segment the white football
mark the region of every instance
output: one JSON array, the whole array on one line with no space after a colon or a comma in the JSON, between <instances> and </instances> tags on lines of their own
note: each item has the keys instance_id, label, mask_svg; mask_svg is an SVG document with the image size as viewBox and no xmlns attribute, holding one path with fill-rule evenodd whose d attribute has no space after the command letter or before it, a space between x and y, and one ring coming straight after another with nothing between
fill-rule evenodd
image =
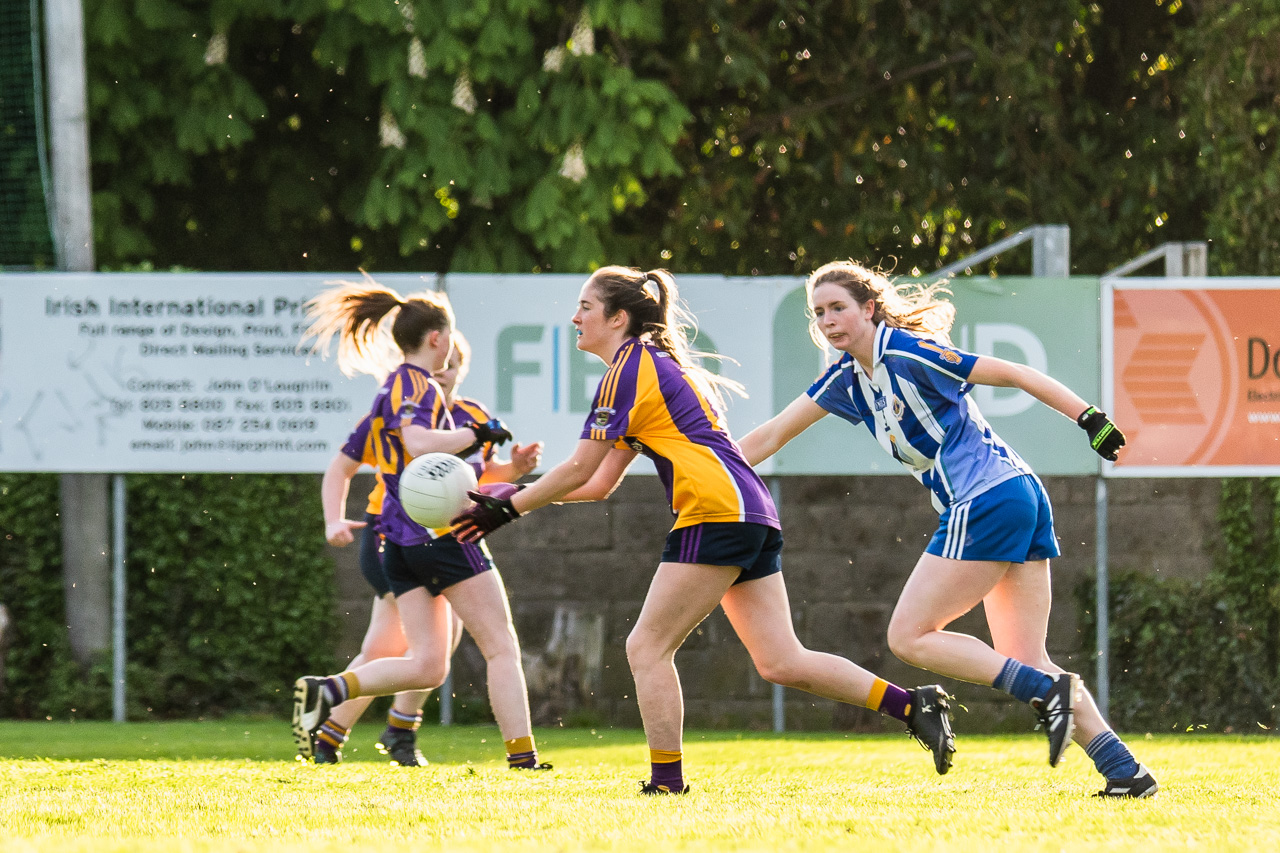
<instances>
[{"instance_id":1,"label":"white football","mask_svg":"<svg viewBox=\"0 0 1280 853\"><path fill-rule=\"evenodd\" d=\"M477 489L477 480L472 466L454 455L436 452L417 457L407 464L399 478L398 493L399 501L410 518L425 527L435 529L447 527L452 519L472 503L466 492Z\"/></svg>"}]
</instances>

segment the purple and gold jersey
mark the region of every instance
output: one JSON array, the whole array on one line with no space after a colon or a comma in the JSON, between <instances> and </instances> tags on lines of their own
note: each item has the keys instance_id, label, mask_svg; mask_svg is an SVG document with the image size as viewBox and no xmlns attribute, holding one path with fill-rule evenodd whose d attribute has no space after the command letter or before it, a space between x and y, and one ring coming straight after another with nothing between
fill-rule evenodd
<instances>
[{"instance_id":1,"label":"purple and gold jersey","mask_svg":"<svg viewBox=\"0 0 1280 853\"><path fill-rule=\"evenodd\" d=\"M450 412L455 428L465 428L472 423L481 424L491 420L492 416L482 404L469 398L457 398L451 408ZM494 456L495 448L491 442L486 442L464 460L472 466L478 480L482 476L486 462Z\"/></svg>"},{"instance_id":2,"label":"purple and gold jersey","mask_svg":"<svg viewBox=\"0 0 1280 853\"><path fill-rule=\"evenodd\" d=\"M808 389L808 396L821 407L850 422L866 424L882 448L930 490L933 504L939 513L954 504L966 501L1011 478L1034 474L1017 453L996 435L968 394L973 386L967 380L979 356L937 343L917 333L880 324L873 343L873 368L870 375L846 352Z\"/></svg>"},{"instance_id":3,"label":"purple and gold jersey","mask_svg":"<svg viewBox=\"0 0 1280 853\"><path fill-rule=\"evenodd\" d=\"M382 512L382 506L385 493L385 486L380 469L377 471L377 460L373 445L371 429L371 415L365 415L350 435L341 450L342 454L362 465L366 464L375 467L375 486L369 496L366 513L377 516Z\"/></svg>"},{"instance_id":4,"label":"purple and gold jersey","mask_svg":"<svg viewBox=\"0 0 1280 853\"><path fill-rule=\"evenodd\" d=\"M768 488L747 463L696 372L685 370L662 349L633 338L620 347L600 384L581 438L614 441L617 447L640 451L654 462L676 518L673 529L711 522L748 522L781 528Z\"/></svg>"},{"instance_id":5,"label":"purple and gold jersey","mask_svg":"<svg viewBox=\"0 0 1280 853\"><path fill-rule=\"evenodd\" d=\"M386 380L377 395L370 412L370 438L376 459L376 465L386 489L376 530L390 541L405 546L422 544L437 536L408 517L398 499L399 476L408 460L400 432L405 426L418 425L428 429L451 429L453 425L440 388L427 371L410 364L401 364Z\"/></svg>"}]
</instances>

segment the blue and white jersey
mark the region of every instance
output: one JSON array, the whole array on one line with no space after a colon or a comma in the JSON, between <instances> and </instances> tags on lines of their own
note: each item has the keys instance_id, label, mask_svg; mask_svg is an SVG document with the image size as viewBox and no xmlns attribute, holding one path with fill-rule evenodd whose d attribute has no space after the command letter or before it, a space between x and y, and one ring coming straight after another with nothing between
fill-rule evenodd
<instances>
[{"instance_id":1,"label":"blue and white jersey","mask_svg":"<svg viewBox=\"0 0 1280 853\"><path fill-rule=\"evenodd\" d=\"M953 504L972 498L1009 479L1033 472L1011 447L1004 443L993 431L968 394L973 386L967 381L978 356L939 344L919 334L881 324L876 331L871 376L850 354L844 354L808 389L808 396L821 407L853 423L865 423L880 445L931 490L933 506L940 513Z\"/></svg>"}]
</instances>

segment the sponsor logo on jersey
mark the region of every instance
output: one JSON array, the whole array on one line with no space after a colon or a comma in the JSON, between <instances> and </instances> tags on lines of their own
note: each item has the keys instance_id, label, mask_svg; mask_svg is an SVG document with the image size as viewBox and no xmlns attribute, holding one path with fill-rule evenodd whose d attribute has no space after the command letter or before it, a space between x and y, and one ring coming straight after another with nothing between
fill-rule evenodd
<instances>
[{"instance_id":1,"label":"sponsor logo on jersey","mask_svg":"<svg viewBox=\"0 0 1280 853\"><path fill-rule=\"evenodd\" d=\"M607 407L598 407L595 411L595 416L594 421L595 425L602 428L608 425L616 411L615 409Z\"/></svg>"},{"instance_id":2,"label":"sponsor logo on jersey","mask_svg":"<svg viewBox=\"0 0 1280 853\"><path fill-rule=\"evenodd\" d=\"M943 361L957 365L961 363L962 359L960 355L949 349L924 341L919 341L919 347L925 349L938 353Z\"/></svg>"},{"instance_id":3,"label":"sponsor logo on jersey","mask_svg":"<svg viewBox=\"0 0 1280 853\"><path fill-rule=\"evenodd\" d=\"M877 395L874 400L874 406L877 411L883 411L887 405L887 399L882 395Z\"/></svg>"}]
</instances>

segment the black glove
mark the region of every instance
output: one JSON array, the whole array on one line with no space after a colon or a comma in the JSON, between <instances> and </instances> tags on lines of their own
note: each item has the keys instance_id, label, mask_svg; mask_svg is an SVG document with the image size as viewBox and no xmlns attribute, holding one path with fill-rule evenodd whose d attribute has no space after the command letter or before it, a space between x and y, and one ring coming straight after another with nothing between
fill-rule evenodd
<instances>
[{"instance_id":1,"label":"black glove","mask_svg":"<svg viewBox=\"0 0 1280 853\"><path fill-rule=\"evenodd\" d=\"M1075 421L1087 433L1091 446L1101 457L1110 461L1117 461L1118 451L1126 442L1124 435L1105 414L1090 405Z\"/></svg>"},{"instance_id":2,"label":"black glove","mask_svg":"<svg viewBox=\"0 0 1280 853\"><path fill-rule=\"evenodd\" d=\"M468 491L468 496L476 503L468 509L451 520L453 534L458 541L468 543L478 542L482 537L519 517L520 513L514 507L510 497L501 497L480 491Z\"/></svg>"},{"instance_id":3,"label":"black glove","mask_svg":"<svg viewBox=\"0 0 1280 853\"><path fill-rule=\"evenodd\" d=\"M512 439L512 434L499 419L495 418L483 423L473 423L467 424L467 428L471 429L475 436L475 441L463 450L454 455L465 459L487 443L491 443L495 446L499 446Z\"/></svg>"}]
</instances>

